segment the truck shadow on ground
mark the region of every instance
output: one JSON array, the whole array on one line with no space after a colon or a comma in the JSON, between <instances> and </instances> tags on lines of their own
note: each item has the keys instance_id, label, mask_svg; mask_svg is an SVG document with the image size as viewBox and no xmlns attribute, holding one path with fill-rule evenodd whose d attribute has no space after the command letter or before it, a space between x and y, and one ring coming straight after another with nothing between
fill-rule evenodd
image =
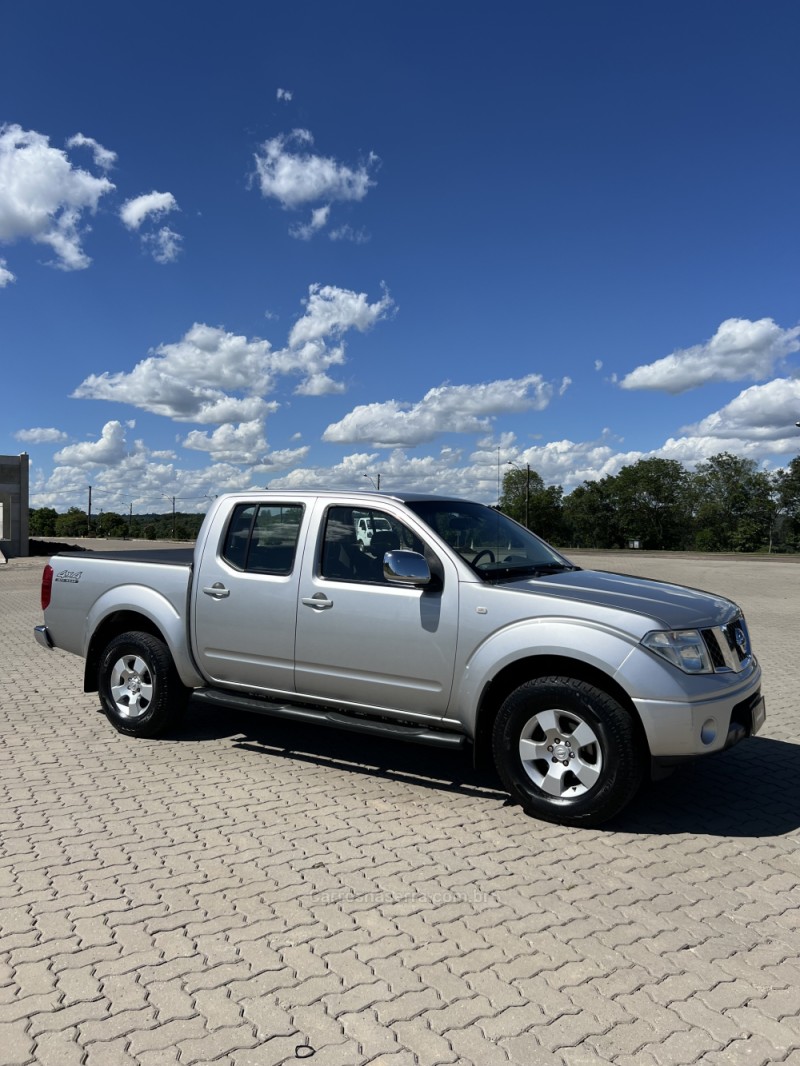
<instances>
[{"instance_id":1,"label":"truck shadow on ground","mask_svg":"<svg viewBox=\"0 0 800 1066\"><path fill-rule=\"evenodd\" d=\"M757 736L720 755L697 759L676 769L669 779L644 786L632 804L603 828L607 831L636 834L699 834L729 837L775 837L800 829L800 745ZM299 724L233 710L222 719L219 712L195 705L172 739L185 743L228 739L238 748L272 758L287 758L321 767L333 767L350 773L402 782L424 789L483 798L490 803L511 804L494 770L473 768L470 748L460 752L433 748L323 728L310 730Z\"/></svg>"}]
</instances>

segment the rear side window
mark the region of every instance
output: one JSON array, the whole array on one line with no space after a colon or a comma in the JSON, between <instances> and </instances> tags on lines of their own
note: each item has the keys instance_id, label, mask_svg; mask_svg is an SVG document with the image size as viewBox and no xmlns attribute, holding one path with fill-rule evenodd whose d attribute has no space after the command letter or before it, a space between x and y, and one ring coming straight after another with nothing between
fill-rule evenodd
<instances>
[{"instance_id":1,"label":"rear side window","mask_svg":"<svg viewBox=\"0 0 800 1066\"><path fill-rule=\"evenodd\" d=\"M299 533L304 507L299 504L261 504L252 503L236 505L224 541L223 559L240 571L284 575L291 573L294 564Z\"/></svg>"}]
</instances>

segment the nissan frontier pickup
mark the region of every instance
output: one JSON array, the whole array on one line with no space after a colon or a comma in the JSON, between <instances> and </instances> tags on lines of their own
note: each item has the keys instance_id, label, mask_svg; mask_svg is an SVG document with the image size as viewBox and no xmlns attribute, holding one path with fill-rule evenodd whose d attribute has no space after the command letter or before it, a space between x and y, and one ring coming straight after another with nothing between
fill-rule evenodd
<instances>
[{"instance_id":1,"label":"nissan frontier pickup","mask_svg":"<svg viewBox=\"0 0 800 1066\"><path fill-rule=\"evenodd\" d=\"M34 629L38 644L84 658L84 692L98 692L105 714L117 730L132 737L154 737L174 728L189 700L291 719L307 729L324 726L448 748L470 747L476 761L492 761L509 794L532 816L565 825L590 826L606 822L631 800L645 777L683 760L717 753L758 732L764 721L761 675L741 609L723 596L621 574L582 569L498 510L474 502L412 493L257 491L226 494L213 501L192 550L59 553L45 566L41 590L45 622ZM362 519L371 531L368 538L357 536Z\"/></svg>"}]
</instances>

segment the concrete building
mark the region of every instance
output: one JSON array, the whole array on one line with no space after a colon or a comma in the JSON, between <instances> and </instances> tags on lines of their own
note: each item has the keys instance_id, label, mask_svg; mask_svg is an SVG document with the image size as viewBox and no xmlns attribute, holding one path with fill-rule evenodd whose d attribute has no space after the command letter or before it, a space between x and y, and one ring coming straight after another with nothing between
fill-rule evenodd
<instances>
[{"instance_id":1,"label":"concrete building","mask_svg":"<svg viewBox=\"0 0 800 1066\"><path fill-rule=\"evenodd\" d=\"M6 558L29 555L29 457L26 452L19 455L0 455L0 563Z\"/></svg>"}]
</instances>

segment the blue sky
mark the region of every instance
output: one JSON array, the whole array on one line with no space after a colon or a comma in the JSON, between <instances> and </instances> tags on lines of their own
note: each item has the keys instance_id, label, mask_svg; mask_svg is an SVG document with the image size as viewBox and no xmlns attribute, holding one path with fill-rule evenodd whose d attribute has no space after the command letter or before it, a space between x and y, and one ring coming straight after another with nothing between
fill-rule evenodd
<instances>
[{"instance_id":1,"label":"blue sky","mask_svg":"<svg viewBox=\"0 0 800 1066\"><path fill-rule=\"evenodd\" d=\"M797 133L799 8L790 2L445 2L79 3L4 1L0 105L0 345L3 371L0 453L30 453L32 505L85 508L90 484L94 510L136 511L204 509L209 494L252 486L369 488L380 472L382 487L451 492L492 502L508 461L531 467L566 490L651 455L677 459L689 466L726 450L775 469L797 455L800 414L800 150Z\"/></svg>"}]
</instances>

